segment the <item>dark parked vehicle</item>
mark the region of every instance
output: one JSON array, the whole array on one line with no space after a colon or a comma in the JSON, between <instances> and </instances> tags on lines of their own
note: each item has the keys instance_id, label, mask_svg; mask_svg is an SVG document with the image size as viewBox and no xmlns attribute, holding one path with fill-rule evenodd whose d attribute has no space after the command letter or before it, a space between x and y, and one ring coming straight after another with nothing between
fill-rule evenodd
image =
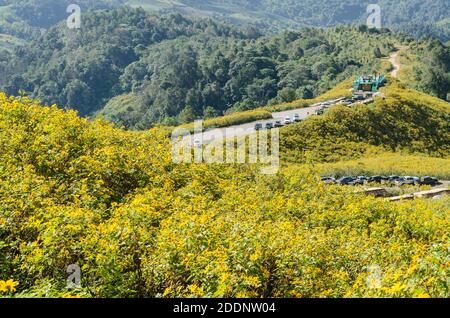
<instances>
[{"instance_id":1,"label":"dark parked vehicle","mask_svg":"<svg viewBox=\"0 0 450 318\"><path fill-rule=\"evenodd\" d=\"M274 125L275 128L279 128L284 126L283 125L281 121L276 121Z\"/></svg>"},{"instance_id":2,"label":"dark parked vehicle","mask_svg":"<svg viewBox=\"0 0 450 318\"><path fill-rule=\"evenodd\" d=\"M261 123L257 123L254 128L256 131L261 130L263 129L263 125Z\"/></svg>"},{"instance_id":3,"label":"dark parked vehicle","mask_svg":"<svg viewBox=\"0 0 450 318\"><path fill-rule=\"evenodd\" d=\"M335 178L329 177L321 177L321 181L325 183L326 184L335 184L336 182Z\"/></svg>"},{"instance_id":4,"label":"dark parked vehicle","mask_svg":"<svg viewBox=\"0 0 450 318\"><path fill-rule=\"evenodd\" d=\"M348 185L352 184L352 183L355 179L351 177L345 176L337 180L337 183L341 185Z\"/></svg>"},{"instance_id":5,"label":"dark parked vehicle","mask_svg":"<svg viewBox=\"0 0 450 318\"><path fill-rule=\"evenodd\" d=\"M389 176L389 181L394 182L397 180L401 179L401 177L399 176L392 175L394 176Z\"/></svg>"},{"instance_id":6,"label":"dark parked vehicle","mask_svg":"<svg viewBox=\"0 0 450 318\"><path fill-rule=\"evenodd\" d=\"M364 183L368 181L368 178L365 176L359 176L355 178L350 184L355 185L364 185Z\"/></svg>"},{"instance_id":7,"label":"dark parked vehicle","mask_svg":"<svg viewBox=\"0 0 450 318\"><path fill-rule=\"evenodd\" d=\"M315 112L316 115L320 115L324 114L325 110L324 108L319 108L321 109L317 109Z\"/></svg>"},{"instance_id":8,"label":"dark parked vehicle","mask_svg":"<svg viewBox=\"0 0 450 318\"><path fill-rule=\"evenodd\" d=\"M439 180L438 179L433 177L425 176L420 179L420 184L423 185L429 185L434 186L438 184L439 182Z\"/></svg>"},{"instance_id":9,"label":"dark parked vehicle","mask_svg":"<svg viewBox=\"0 0 450 318\"><path fill-rule=\"evenodd\" d=\"M268 129L269 130L273 128L275 126L271 123L266 123L265 125L265 129Z\"/></svg>"},{"instance_id":10,"label":"dark parked vehicle","mask_svg":"<svg viewBox=\"0 0 450 318\"><path fill-rule=\"evenodd\" d=\"M381 176L371 176L368 181L370 183L381 183L383 181L383 177Z\"/></svg>"},{"instance_id":11,"label":"dark parked vehicle","mask_svg":"<svg viewBox=\"0 0 450 318\"><path fill-rule=\"evenodd\" d=\"M410 180L413 181L414 184L420 184L420 179L419 177L411 176L406 176L404 177L406 180Z\"/></svg>"}]
</instances>

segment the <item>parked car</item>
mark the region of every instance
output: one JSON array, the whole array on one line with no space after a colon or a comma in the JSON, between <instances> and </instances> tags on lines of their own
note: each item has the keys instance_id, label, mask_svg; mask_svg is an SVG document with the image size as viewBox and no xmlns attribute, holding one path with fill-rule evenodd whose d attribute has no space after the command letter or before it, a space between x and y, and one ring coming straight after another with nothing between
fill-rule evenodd
<instances>
[{"instance_id":1,"label":"parked car","mask_svg":"<svg viewBox=\"0 0 450 318\"><path fill-rule=\"evenodd\" d=\"M273 128L273 124L271 123L266 123L265 125L265 129L269 130Z\"/></svg>"},{"instance_id":2,"label":"parked car","mask_svg":"<svg viewBox=\"0 0 450 318\"><path fill-rule=\"evenodd\" d=\"M351 105L355 102L351 99L349 99L341 101L341 104L347 105Z\"/></svg>"},{"instance_id":3,"label":"parked car","mask_svg":"<svg viewBox=\"0 0 450 318\"><path fill-rule=\"evenodd\" d=\"M438 179L433 177L425 176L420 179L420 184L423 185L429 185L434 186L438 184L439 182L439 180Z\"/></svg>"},{"instance_id":4,"label":"parked car","mask_svg":"<svg viewBox=\"0 0 450 318\"><path fill-rule=\"evenodd\" d=\"M362 185L369 180L368 179L366 176L359 176L354 179L354 181L350 184L357 185Z\"/></svg>"},{"instance_id":5,"label":"parked car","mask_svg":"<svg viewBox=\"0 0 450 318\"><path fill-rule=\"evenodd\" d=\"M392 175L393 176L389 176L388 179L390 182L395 182L395 181L400 179L401 178L400 176Z\"/></svg>"},{"instance_id":6,"label":"parked car","mask_svg":"<svg viewBox=\"0 0 450 318\"><path fill-rule=\"evenodd\" d=\"M321 181L325 183L326 184L335 184L336 182L335 178L329 177L321 177Z\"/></svg>"},{"instance_id":7,"label":"parked car","mask_svg":"<svg viewBox=\"0 0 450 318\"><path fill-rule=\"evenodd\" d=\"M284 126L283 125L281 121L280 120L276 120L278 121L275 121L274 126L275 128L279 128Z\"/></svg>"},{"instance_id":8,"label":"parked car","mask_svg":"<svg viewBox=\"0 0 450 318\"><path fill-rule=\"evenodd\" d=\"M409 185L413 185L420 184L420 178L411 176L404 176L406 177L402 177L394 182L398 186Z\"/></svg>"},{"instance_id":9,"label":"parked car","mask_svg":"<svg viewBox=\"0 0 450 318\"><path fill-rule=\"evenodd\" d=\"M420 178L415 176L405 176L404 179L406 180L410 180L414 182L414 184L420 184Z\"/></svg>"},{"instance_id":10,"label":"parked car","mask_svg":"<svg viewBox=\"0 0 450 318\"><path fill-rule=\"evenodd\" d=\"M321 109L317 109L315 112L316 115L320 115L324 114L325 111L324 108L319 108Z\"/></svg>"},{"instance_id":11,"label":"parked car","mask_svg":"<svg viewBox=\"0 0 450 318\"><path fill-rule=\"evenodd\" d=\"M337 183L341 185L350 185L354 180L354 178L346 176L343 177L337 180Z\"/></svg>"},{"instance_id":12,"label":"parked car","mask_svg":"<svg viewBox=\"0 0 450 318\"><path fill-rule=\"evenodd\" d=\"M383 179L383 177L381 176L371 176L368 181L370 183L381 183Z\"/></svg>"},{"instance_id":13,"label":"parked car","mask_svg":"<svg viewBox=\"0 0 450 318\"><path fill-rule=\"evenodd\" d=\"M261 130L263 129L263 125L260 123L256 123L254 128L256 131Z\"/></svg>"},{"instance_id":14,"label":"parked car","mask_svg":"<svg viewBox=\"0 0 450 318\"><path fill-rule=\"evenodd\" d=\"M294 117L294 122L298 122L301 121L299 114L295 114Z\"/></svg>"},{"instance_id":15,"label":"parked car","mask_svg":"<svg viewBox=\"0 0 450 318\"><path fill-rule=\"evenodd\" d=\"M284 124L286 124L287 125L292 123L291 118L288 116L286 116L284 120Z\"/></svg>"},{"instance_id":16,"label":"parked car","mask_svg":"<svg viewBox=\"0 0 450 318\"><path fill-rule=\"evenodd\" d=\"M353 178L353 182L352 180L349 184L354 185L363 185L365 181L365 180L358 177L354 179Z\"/></svg>"},{"instance_id":17,"label":"parked car","mask_svg":"<svg viewBox=\"0 0 450 318\"><path fill-rule=\"evenodd\" d=\"M399 186L410 185L414 185L415 183L413 179L407 179L404 177L400 177L400 178L394 181L395 185Z\"/></svg>"}]
</instances>

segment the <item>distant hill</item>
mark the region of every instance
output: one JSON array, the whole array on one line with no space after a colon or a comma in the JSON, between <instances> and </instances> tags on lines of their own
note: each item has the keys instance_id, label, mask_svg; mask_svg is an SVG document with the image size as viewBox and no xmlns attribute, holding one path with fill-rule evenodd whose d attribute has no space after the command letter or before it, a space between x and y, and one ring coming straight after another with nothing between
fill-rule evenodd
<instances>
[{"instance_id":1,"label":"distant hill","mask_svg":"<svg viewBox=\"0 0 450 318\"><path fill-rule=\"evenodd\" d=\"M14 35L0 35L0 71L5 75L0 78L0 88L12 95L27 94L48 104L56 104L75 109L83 116L103 115L107 119L133 129L145 129L158 123L177 124L189 122L197 118L210 118L232 112L250 110L261 106L288 102L300 98L311 98L325 92L343 80L360 73L369 72L387 72L391 65L383 59L401 42L411 47L407 54L415 60L413 70L404 75L409 86L445 99L450 87L450 71L449 48L436 40L429 40L418 43L406 36L395 34L386 29L370 30L365 26L338 26L325 29L305 27L297 31L285 31L277 35L266 34L255 28L242 28L210 19L188 18L179 14L158 15L127 7L98 11L88 11L92 9L118 7L122 1L83 2L83 29L70 31L63 22L44 31L46 27L65 17L67 13L59 14L67 2L61 2L59 9L51 13L52 0L40 2L29 0L17 2L7 1L0 4L0 25L12 28ZM1 16L13 19L14 23L1 24ZM40 13L48 7L50 11L45 17ZM19 10L21 5L27 6L27 10ZM244 3L243 8L251 8Z\"/></svg>"},{"instance_id":2,"label":"distant hill","mask_svg":"<svg viewBox=\"0 0 450 318\"><path fill-rule=\"evenodd\" d=\"M34 38L25 46L16 50L7 64L10 75L2 86L9 94L16 95L22 90L48 104L66 105L79 111L81 115L92 115L99 111L108 118L132 128L146 128L157 122L174 123L190 122L193 118L204 117L208 113L219 115L226 112L246 110L269 104L292 101L297 98L310 98L326 91L343 80L360 72L371 72L381 69L381 59L392 51L399 39L386 31L368 30L364 27L338 27L326 30L306 28L299 31L289 31L277 36L265 36L248 29L242 29L204 19L189 19L179 15L151 16L141 9L121 8L106 12L90 12L83 16L83 30L69 30L62 24L52 28L42 35ZM111 98L125 94L132 101L128 112L123 113L123 105L115 105Z\"/></svg>"},{"instance_id":3,"label":"distant hill","mask_svg":"<svg viewBox=\"0 0 450 318\"><path fill-rule=\"evenodd\" d=\"M201 17L209 17L229 23L240 25L253 26L261 30L278 33L287 29L297 29L303 27L327 27L339 24L357 24L366 23L367 15L367 6L373 2L369 0L301 0L182 0L178 1L166 0L80 0L76 2L82 8L82 12L99 9L109 9L120 6L127 5L135 7L142 7L149 11L161 13L171 13L175 12L190 16ZM449 19L450 5L447 0L409 0L399 1L381 0L376 2L381 6L382 25L397 31L402 31L419 38L433 36L445 41L450 40L450 30ZM66 0L0 0L0 33L28 37L41 28L48 28L67 18L66 7L74 1Z\"/></svg>"},{"instance_id":4,"label":"distant hill","mask_svg":"<svg viewBox=\"0 0 450 318\"><path fill-rule=\"evenodd\" d=\"M369 0L276 0L185 0L177 1L153 0L130 0L125 3L134 6L142 6L150 10L161 10L165 12L173 11L196 16L208 16L223 20L231 23L243 25L252 25L277 32L287 28L297 28L307 26L321 27L326 26L332 26L343 23L365 23L367 16L366 12L368 4L376 3L380 5L381 9L382 24L387 27L406 32L419 38L430 36L438 37L443 40L450 40L450 28L448 23L450 4L447 0L411 0L401 1L381 0L376 2Z\"/></svg>"}]
</instances>

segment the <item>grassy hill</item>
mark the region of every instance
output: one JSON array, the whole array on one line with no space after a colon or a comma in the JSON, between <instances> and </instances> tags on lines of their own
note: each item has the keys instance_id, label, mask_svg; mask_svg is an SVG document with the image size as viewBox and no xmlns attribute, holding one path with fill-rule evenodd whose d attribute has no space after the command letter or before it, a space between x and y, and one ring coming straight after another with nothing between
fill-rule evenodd
<instances>
[{"instance_id":1,"label":"grassy hill","mask_svg":"<svg viewBox=\"0 0 450 318\"><path fill-rule=\"evenodd\" d=\"M335 297L448 297L446 270L449 220L448 215L449 198L392 203L371 197L363 197L343 187L324 186L309 172L313 166L284 167L275 177L261 175L257 166L249 165L172 164L170 142L164 130L156 129L143 132L128 132L101 121L90 122L77 116L74 112L42 106L26 98L9 98L0 93L0 279L2 296L33 297ZM440 117L449 107L430 97L421 102L423 119L434 119L425 126L427 134L418 134L416 142L433 142L426 148L436 152L437 140L432 132L445 139L448 135L438 129ZM66 267L77 263L82 269L82 287L68 291ZM387 108L398 99L405 103L412 93L399 91L403 96L391 96L374 108ZM401 124L411 133L418 127L413 114L407 113ZM321 119L312 120L286 130L288 134L316 125ZM407 105L400 109L414 110L415 99ZM373 267L384 273L381 277L373 277ZM324 117L333 118L339 116L332 113ZM444 143L440 151L448 151Z\"/></svg>"},{"instance_id":2,"label":"grassy hill","mask_svg":"<svg viewBox=\"0 0 450 318\"><path fill-rule=\"evenodd\" d=\"M450 150L450 103L441 100L413 90L408 89L391 79L392 84L381 90L386 94L386 99L376 98L374 103L367 105L359 105L351 107L343 106L334 106L322 116L318 116L301 123L290 126L282 130L281 144L286 160L292 162L327 162L364 156L367 151L383 150L394 151L406 151L412 153L420 153L440 157L448 157Z\"/></svg>"}]
</instances>

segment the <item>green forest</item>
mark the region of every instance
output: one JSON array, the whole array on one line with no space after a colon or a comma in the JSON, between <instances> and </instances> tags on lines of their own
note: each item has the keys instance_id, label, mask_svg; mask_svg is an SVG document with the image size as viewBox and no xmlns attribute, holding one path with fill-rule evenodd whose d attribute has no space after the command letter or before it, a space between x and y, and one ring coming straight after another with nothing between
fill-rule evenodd
<instances>
[{"instance_id":1,"label":"green forest","mask_svg":"<svg viewBox=\"0 0 450 318\"><path fill-rule=\"evenodd\" d=\"M447 0L416 0L400 1L382 0L378 1L360 0L262 0L187 0L173 2L157 0L130 0L125 3L135 6L142 6L149 9L170 12L174 11L197 16L210 16L231 23L241 25L252 25L276 33L287 28L296 29L307 26L324 27L334 26L340 24L365 23L367 16L366 10L368 5L374 3L380 5L382 17L382 25L397 31L405 32L419 38L433 36L445 41L450 39L450 23L448 16L450 5Z\"/></svg>"},{"instance_id":2,"label":"green forest","mask_svg":"<svg viewBox=\"0 0 450 318\"><path fill-rule=\"evenodd\" d=\"M132 129L146 129L157 124L176 125L270 105L317 97L349 77L363 73L388 71L384 58L398 46L407 46L408 50L404 58L414 61L414 68L404 74L406 83L412 88L446 99L450 82L450 48L437 39L414 40L414 33L395 33L388 29L374 30L362 25L340 25L324 29L309 26L323 26L360 20L343 15L333 16L340 11L357 12L366 4L348 2L336 4L338 10L332 14L320 0L299 9L297 1L282 1L277 5L270 1L240 2L242 9L264 10L274 16L300 17L311 14L310 10L320 12L324 17L311 16L316 23L304 23L300 29L281 31L273 35L260 25L249 23L239 27L214 20L230 21L219 19L188 17L173 12L163 15L151 13L157 6L149 6L146 0L127 3L136 7L142 4L144 8L133 9L124 5L123 1L80 1L83 12L83 29L70 31L62 21L68 16L64 9L70 1L36 1L32 0L16 1L3 0L0 4L0 71L4 76L0 77L0 89L12 95L26 94L48 105L55 104L77 110L81 116L95 117L99 116ZM419 4L413 1L402 4L380 4L388 9L385 17L393 26L404 23L398 12L406 12L409 19L416 8L426 8L421 20L414 18L415 23L444 20L447 3L443 1ZM203 12L219 6L213 1L202 2L186 1L186 5L199 6ZM225 0L220 8L227 12L239 3ZM429 26L419 26L413 30L426 30ZM163 12L171 12L165 5ZM334 21L328 23L325 17Z\"/></svg>"}]
</instances>

